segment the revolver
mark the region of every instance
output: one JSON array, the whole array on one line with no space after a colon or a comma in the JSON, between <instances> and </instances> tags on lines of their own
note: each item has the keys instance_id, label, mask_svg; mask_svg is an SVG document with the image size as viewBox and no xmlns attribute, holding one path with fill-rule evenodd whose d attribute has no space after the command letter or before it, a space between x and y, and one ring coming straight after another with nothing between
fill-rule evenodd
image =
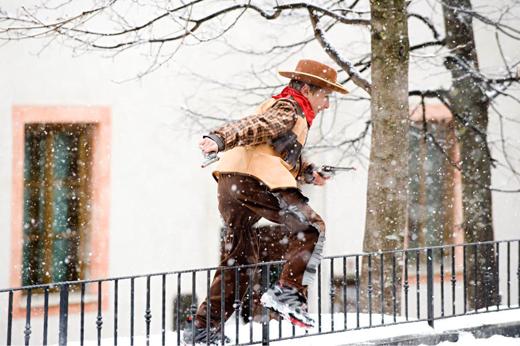
<instances>
[{"instance_id":1,"label":"revolver","mask_svg":"<svg viewBox=\"0 0 520 346\"><path fill-rule=\"evenodd\" d=\"M347 171L356 170L356 168L354 167L340 167L336 166L322 165L316 172L323 177L331 177L337 173L338 172L343 172Z\"/></svg>"},{"instance_id":2,"label":"revolver","mask_svg":"<svg viewBox=\"0 0 520 346\"><path fill-rule=\"evenodd\" d=\"M201 168L204 168L219 160L219 157L217 156L217 152L211 152L207 154L204 154L204 160L201 165Z\"/></svg>"}]
</instances>

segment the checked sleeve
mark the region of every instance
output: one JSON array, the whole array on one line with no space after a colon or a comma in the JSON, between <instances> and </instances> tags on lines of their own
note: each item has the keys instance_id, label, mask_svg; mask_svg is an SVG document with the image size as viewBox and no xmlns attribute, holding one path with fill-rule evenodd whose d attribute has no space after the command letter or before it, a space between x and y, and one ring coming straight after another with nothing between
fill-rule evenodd
<instances>
[{"instance_id":1,"label":"checked sleeve","mask_svg":"<svg viewBox=\"0 0 520 346\"><path fill-rule=\"evenodd\" d=\"M279 100L264 113L248 116L238 120L227 123L222 126L212 130L207 137L214 139L216 135L218 138L216 141L219 146L219 151L229 150L236 146L256 145L266 143L282 134L291 130L295 123L297 114L295 108L289 101Z\"/></svg>"}]
</instances>

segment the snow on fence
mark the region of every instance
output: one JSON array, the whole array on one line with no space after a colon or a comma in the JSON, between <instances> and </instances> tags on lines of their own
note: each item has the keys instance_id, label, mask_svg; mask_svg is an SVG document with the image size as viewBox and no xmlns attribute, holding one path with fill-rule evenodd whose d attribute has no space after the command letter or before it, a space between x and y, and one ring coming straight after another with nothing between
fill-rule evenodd
<instances>
[{"instance_id":1,"label":"snow on fence","mask_svg":"<svg viewBox=\"0 0 520 346\"><path fill-rule=\"evenodd\" d=\"M266 262L254 265L209 268L100 279L0 289L0 342L6 341L6 345L119 345L180 345L183 325L187 317L193 317L198 305L208 294L212 276L219 270L225 275L234 274L235 279L241 275L245 287L241 293L238 279L235 280L233 314L225 323L223 309L220 315L220 333L228 336L232 344L248 345L257 344L267 345L275 341L382 326L424 321L433 326L435 320L457 316L520 308L520 240L498 241L325 257L318 268L317 279L308 292L310 310L317 322L315 328L305 332L283 321L273 320L274 315L258 304L258 297L277 279L284 261Z\"/></svg>"}]
</instances>

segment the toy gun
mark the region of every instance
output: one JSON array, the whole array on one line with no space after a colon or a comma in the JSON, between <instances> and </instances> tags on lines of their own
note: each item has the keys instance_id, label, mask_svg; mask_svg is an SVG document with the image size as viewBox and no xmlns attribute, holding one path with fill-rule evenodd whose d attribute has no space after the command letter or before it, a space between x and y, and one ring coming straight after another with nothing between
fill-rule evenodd
<instances>
[{"instance_id":1,"label":"toy gun","mask_svg":"<svg viewBox=\"0 0 520 346\"><path fill-rule=\"evenodd\" d=\"M334 175L338 172L344 172L353 170L357 170L356 169L355 167L342 167L334 166L322 165L317 171L317 173L321 175L323 177L330 177Z\"/></svg>"},{"instance_id":2,"label":"toy gun","mask_svg":"<svg viewBox=\"0 0 520 346\"><path fill-rule=\"evenodd\" d=\"M217 156L217 152L211 152L207 154L204 154L204 160L201 165L201 168L204 168L219 160L219 157Z\"/></svg>"}]
</instances>

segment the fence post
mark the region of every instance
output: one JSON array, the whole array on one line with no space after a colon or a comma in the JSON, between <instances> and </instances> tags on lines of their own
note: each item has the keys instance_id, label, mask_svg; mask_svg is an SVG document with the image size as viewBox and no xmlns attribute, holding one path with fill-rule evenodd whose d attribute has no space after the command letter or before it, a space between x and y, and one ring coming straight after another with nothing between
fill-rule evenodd
<instances>
[{"instance_id":1,"label":"fence post","mask_svg":"<svg viewBox=\"0 0 520 346\"><path fill-rule=\"evenodd\" d=\"M68 284L65 284L60 287L60 299L59 322L59 346L63 346L67 345L68 318Z\"/></svg>"},{"instance_id":2,"label":"fence post","mask_svg":"<svg viewBox=\"0 0 520 346\"><path fill-rule=\"evenodd\" d=\"M265 346L269 345L269 313L267 308L263 306L262 311L262 346ZM265 293L269 287L269 273L270 271L269 264L264 264L262 267L261 273L262 289L262 293Z\"/></svg>"},{"instance_id":3,"label":"fence post","mask_svg":"<svg viewBox=\"0 0 520 346\"><path fill-rule=\"evenodd\" d=\"M434 300L433 293L433 252L432 248L428 248L426 253L427 261L427 317L429 326L433 328L434 326L434 309L433 298Z\"/></svg>"},{"instance_id":4,"label":"fence post","mask_svg":"<svg viewBox=\"0 0 520 346\"><path fill-rule=\"evenodd\" d=\"M7 340L6 344L7 346L11 346L12 330L13 310L13 290L9 290L8 301L8 309L7 330Z\"/></svg>"}]
</instances>

